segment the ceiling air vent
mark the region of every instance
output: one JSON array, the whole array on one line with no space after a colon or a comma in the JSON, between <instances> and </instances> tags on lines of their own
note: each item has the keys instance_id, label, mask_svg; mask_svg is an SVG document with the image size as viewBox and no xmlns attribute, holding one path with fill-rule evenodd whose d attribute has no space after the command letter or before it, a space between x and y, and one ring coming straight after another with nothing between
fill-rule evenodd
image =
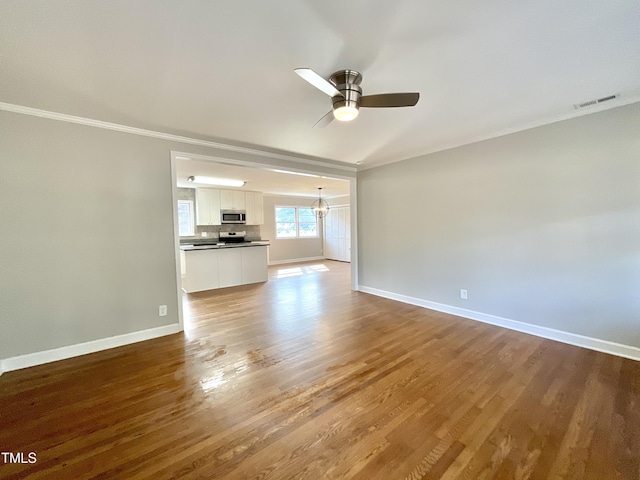
<instances>
[{"instance_id":1,"label":"ceiling air vent","mask_svg":"<svg viewBox=\"0 0 640 480\"><path fill-rule=\"evenodd\" d=\"M614 94L609 96L596 99L585 102L583 103L573 105L575 109L580 109L593 106L605 102L612 100L618 97L619 96L618 94Z\"/></svg>"}]
</instances>

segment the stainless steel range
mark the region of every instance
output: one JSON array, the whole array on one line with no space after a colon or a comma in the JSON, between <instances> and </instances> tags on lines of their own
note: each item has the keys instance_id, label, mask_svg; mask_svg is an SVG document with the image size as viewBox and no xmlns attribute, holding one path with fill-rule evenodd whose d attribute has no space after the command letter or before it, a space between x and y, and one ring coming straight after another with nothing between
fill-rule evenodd
<instances>
[{"instance_id":1,"label":"stainless steel range","mask_svg":"<svg viewBox=\"0 0 640 480\"><path fill-rule=\"evenodd\" d=\"M233 243L244 243L245 239L246 231L240 231L236 232L219 232L219 241L226 244Z\"/></svg>"}]
</instances>

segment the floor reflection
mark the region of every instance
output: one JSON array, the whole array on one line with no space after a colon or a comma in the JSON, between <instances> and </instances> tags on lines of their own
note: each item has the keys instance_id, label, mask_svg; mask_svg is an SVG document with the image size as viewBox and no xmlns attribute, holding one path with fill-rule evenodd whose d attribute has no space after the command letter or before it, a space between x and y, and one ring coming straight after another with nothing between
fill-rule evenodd
<instances>
[{"instance_id":1,"label":"floor reflection","mask_svg":"<svg viewBox=\"0 0 640 480\"><path fill-rule=\"evenodd\" d=\"M208 393L225 384L229 380L224 378L224 371L219 371L213 376L208 377L200 380L200 386L204 393Z\"/></svg>"},{"instance_id":2,"label":"floor reflection","mask_svg":"<svg viewBox=\"0 0 640 480\"><path fill-rule=\"evenodd\" d=\"M278 268L275 273L272 277L277 279L297 276L308 275L316 273L329 271L329 269L326 265L322 264L318 264L314 265L309 265L293 267Z\"/></svg>"},{"instance_id":3,"label":"floor reflection","mask_svg":"<svg viewBox=\"0 0 640 480\"><path fill-rule=\"evenodd\" d=\"M201 389L205 393L210 393L232 380L238 380L241 373L247 370L249 366L249 362L247 357L233 363L223 368L219 368L214 374L203 378L199 381Z\"/></svg>"},{"instance_id":4,"label":"floor reflection","mask_svg":"<svg viewBox=\"0 0 640 480\"><path fill-rule=\"evenodd\" d=\"M324 264L316 264L277 269L274 278L274 288L272 292L272 300L268 307L270 322L266 325L270 331L291 332L301 333L306 331L310 333L314 328L323 311L322 305L323 293L321 277L316 274L330 271ZM284 279L289 280L277 281Z\"/></svg>"},{"instance_id":5,"label":"floor reflection","mask_svg":"<svg viewBox=\"0 0 640 480\"><path fill-rule=\"evenodd\" d=\"M269 267L269 282L225 289L219 289L192 294L183 294L184 336L189 347L205 351L211 350L211 355L201 357L205 363L217 356L215 348L227 342L228 333L240 332L250 326L255 339L274 340L299 334L313 336L319 334L323 316L331 302L326 295L326 283L331 275L335 275L342 281L344 275L342 266L324 262L312 262ZM218 370L218 365L209 365L208 372L201 377L200 386L203 391L209 392L226 388L225 384L242 370L241 365L234 369ZM243 311L252 303L252 297L261 293L267 293L266 297L260 297L262 303L259 321L255 322L256 313L246 317ZM206 342L201 346L203 329L208 331L212 325L216 325L211 346Z\"/></svg>"}]
</instances>

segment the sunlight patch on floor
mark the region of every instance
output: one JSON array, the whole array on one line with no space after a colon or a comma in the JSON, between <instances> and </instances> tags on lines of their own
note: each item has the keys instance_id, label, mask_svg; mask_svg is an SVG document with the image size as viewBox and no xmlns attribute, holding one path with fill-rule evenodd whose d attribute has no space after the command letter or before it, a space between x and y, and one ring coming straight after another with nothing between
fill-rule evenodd
<instances>
[{"instance_id":1,"label":"sunlight patch on floor","mask_svg":"<svg viewBox=\"0 0 640 480\"><path fill-rule=\"evenodd\" d=\"M302 266L298 267L280 268L276 270L274 277L279 279L282 278L297 276L307 275L316 273L329 271L329 269L326 265L322 264L315 264L317 265Z\"/></svg>"}]
</instances>

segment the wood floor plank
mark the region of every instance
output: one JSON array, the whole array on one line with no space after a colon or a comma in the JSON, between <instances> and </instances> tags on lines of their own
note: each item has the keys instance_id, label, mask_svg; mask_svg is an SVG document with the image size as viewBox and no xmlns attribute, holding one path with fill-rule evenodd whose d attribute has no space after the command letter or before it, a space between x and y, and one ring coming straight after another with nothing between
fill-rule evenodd
<instances>
[{"instance_id":1,"label":"wood floor plank","mask_svg":"<svg viewBox=\"0 0 640 480\"><path fill-rule=\"evenodd\" d=\"M9 373L0 376L0 447L3 452L36 452L36 464L0 464L0 479L197 479L437 479L555 479L640 480L640 363L349 290L349 264L326 261L269 267L269 282L184 295L185 332L93 354Z\"/></svg>"}]
</instances>

